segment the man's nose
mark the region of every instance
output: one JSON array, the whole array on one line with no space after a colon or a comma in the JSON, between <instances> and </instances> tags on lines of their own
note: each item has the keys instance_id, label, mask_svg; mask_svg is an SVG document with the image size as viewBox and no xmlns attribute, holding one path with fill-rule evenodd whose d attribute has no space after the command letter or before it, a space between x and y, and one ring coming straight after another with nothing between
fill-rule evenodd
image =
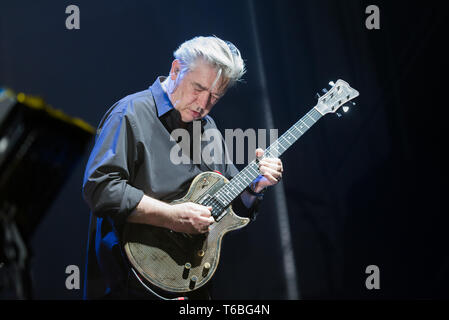
<instances>
[{"instance_id":1,"label":"man's nose","mask_svg":"<svg viewBox=\"0 0 449 320\"><path fill-rule=\"evenodd\" d=\"M201 108L202 109L206 109L210 101L210 97L211 97L210 93L206 91L202 92L198 99L198 104Z\"/></svg>"}]
</instances>

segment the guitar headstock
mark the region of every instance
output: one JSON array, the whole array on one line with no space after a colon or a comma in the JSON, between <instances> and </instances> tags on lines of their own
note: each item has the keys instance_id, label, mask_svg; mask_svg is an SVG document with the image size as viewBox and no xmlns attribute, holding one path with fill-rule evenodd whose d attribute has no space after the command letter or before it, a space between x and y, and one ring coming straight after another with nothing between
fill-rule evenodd
<instances>
[{"instance_id":1,"label":"guitar headstock","mask_svg":"<svg viewBox=\"0 0 449 320\"><path fill-rule=\"evenodd\" d=\"M318 98L318 102L315 108L323 115L330 113L335 113L341 106L359 96L359 92L351 87L350 87L348 83L340 79L336 83L330 82L332 88L324 95ZM347 109L344 110L347 111Z\"/></svg>"}]
</instances>

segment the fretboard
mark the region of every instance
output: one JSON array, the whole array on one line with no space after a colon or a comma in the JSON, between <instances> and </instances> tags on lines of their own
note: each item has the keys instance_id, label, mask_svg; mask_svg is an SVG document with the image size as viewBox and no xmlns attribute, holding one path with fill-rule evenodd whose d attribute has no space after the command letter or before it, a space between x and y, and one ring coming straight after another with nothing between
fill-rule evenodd
<instances>
[{"instance_id":1,"label":"fretboard","mask_svg":"<svg viewBox=\"0 0 449 320\"><path fill-rule=\"evenodd\" d=\"M265 150L264 157L272 157L277 158L281 155L307 131L311 127L322 117L321 113L317 111L314 107L280 137ZM223 206L229 205L246 187L250 185L252 181L258 177L260 173L258 167L258 162L257 159L251 162L241 171L227 184L222 187L213 195L220 201Z\"/></svg>"}]
</instances>

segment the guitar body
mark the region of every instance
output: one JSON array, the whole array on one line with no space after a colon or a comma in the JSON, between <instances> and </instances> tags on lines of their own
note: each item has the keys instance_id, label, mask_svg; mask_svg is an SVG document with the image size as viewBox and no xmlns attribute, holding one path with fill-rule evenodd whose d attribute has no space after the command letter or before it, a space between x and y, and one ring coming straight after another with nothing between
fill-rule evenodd
<instances>
[{"instance_id":1,"label":"guitar body","mask_svg":"<svg viewBox=\"0 0 449 320\"><path fill-rule=\"evenodd\" d=\"M224 235L228 232L244 227L249 223L249 219L240 217L233 212L232 207L228 206L225 210L226 214L222 218L211 225L209 233L200 235L191 235L174 232L168 229L144 224L126 223L123 236L125 252L130 262L140 275L153 285L165 291L178 293L189 292L205 285L213 276L219 263L221 243ZM207 195L214 195L216 191L229 182L224 176L214 172L205 172L198 175L192 182L187 194L182 198L170 203L177 204L185 202L192 202L197 203Z\"/></svg>"}]
</instances>

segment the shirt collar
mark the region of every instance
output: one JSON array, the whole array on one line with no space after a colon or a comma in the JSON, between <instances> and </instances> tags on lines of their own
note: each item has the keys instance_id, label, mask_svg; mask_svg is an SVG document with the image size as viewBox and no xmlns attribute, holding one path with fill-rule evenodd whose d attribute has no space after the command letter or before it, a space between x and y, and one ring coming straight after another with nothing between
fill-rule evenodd
<instances>
[{"instance_id":1,"label":"shirt collar","mask_svg":"<svg viewBox=\"0 0 449 320\"><path fill-rule=\"evenodd\" d=\"M168 112L174 108L167 94L163 89L162 86L161 81L163 82L166 78L167 77L159 76L155 81L149 88L150 92L151 91L156 103L156 107L158 115L158 117L160 117ZM209 116L206 116L206 117L202 119L201 118L202 130L207 121L204 119L208 117Z\"/></svg>"},{"instance_id":2,"label":"shirt collar","mask_svg":"<svg viewBox=\"0 0 449 320\"><path fill-rule=\"evenodd\" d=\"M155 100L158 117L160 117L166 113L174 108L167 94L163 89L161 83L161 81L165 81L165 77L158 77L155 81L149 88Z\"/></svg>"}]
</instances>

